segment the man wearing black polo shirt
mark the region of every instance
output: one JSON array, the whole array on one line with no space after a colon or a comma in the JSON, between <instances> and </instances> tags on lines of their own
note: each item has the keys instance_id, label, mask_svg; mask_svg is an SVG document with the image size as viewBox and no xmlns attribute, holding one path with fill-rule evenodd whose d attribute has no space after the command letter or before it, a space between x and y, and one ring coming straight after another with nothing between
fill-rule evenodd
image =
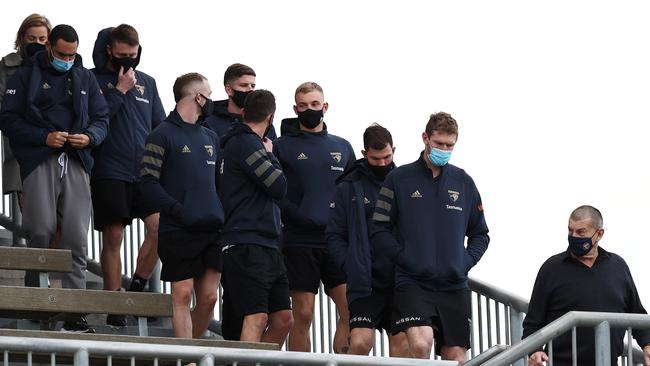
<instances>
[{"instance_id":1,"label":"man wearing black polo shirt","mask_svg":"<svg viewBox=\"0 0 650 366\"><path fill-rule=\"evenodd\" d=\"M430 358L433 339L433 328L436 328L436 345L443 359L464 362L466 352L470 345L469 321L471 309L467 278L468 271L478 262L488 247L489 239L481 198L472 178L463 170L448 163L458 136L458 125L454 118L447 113L442 112L431 115L422 135L424 150L415 162L396 168L386 178L378 196L371 226L371 241L377 250L393 260L395 264L394 314L392 320L392 333L406 332L411 355L418 358Z\"/></svg>"},{"instance_id":2,"label":"man wearing black polo shirt","mask_svg":"<svg viewBox=\"0 0 650 366\"><path fill-rule=\"evenodd\" d=\"M603 221L600 211L594 207L585 205L575 209L569 218L568 247L567 251L550 257L539 270L524 323L523 339L570 311L585 311L647 314L640 301L629 267L621 257L598 246L604 234ZM577 328L577 365L595 365L594 331L590 328ZM572 333L568 332L553 340L553 364L560 365L572 365ZM626 329L611 328L610 332L611 352L611 364L616 365L616 359L623 352L623 337ZM645 365L650 365L650 330L633 330L633 334L639 345L643 347ZM542 349L530 355L528 364L532 366L542 365L548 360L548 356Z\"/></svg>"}]
</instances>

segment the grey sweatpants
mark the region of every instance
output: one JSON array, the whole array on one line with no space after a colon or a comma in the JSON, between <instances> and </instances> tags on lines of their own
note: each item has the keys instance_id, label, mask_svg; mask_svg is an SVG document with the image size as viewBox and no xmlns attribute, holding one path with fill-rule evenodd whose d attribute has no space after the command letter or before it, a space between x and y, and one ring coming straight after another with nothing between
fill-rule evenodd
<instances>
[{"instance_id":1,"label":"grey sweatpants","mask_svg":"<svg viewBox=\"0 0 650 366\"><path fill-rule=\"evenodd\" d=\"M91 199L89 178L80 161L63 153L52 154L23 180L24 205L23 210L23 227L27 234L29 247L40 248L48 248L51 244L57 229L57 222L60 226L61 232L59 248L72 250L73 272L60 275L63 287L85 289L86 285L85 279L86 259L89 225L91 210Z\"/></svg>"}]
</instances>

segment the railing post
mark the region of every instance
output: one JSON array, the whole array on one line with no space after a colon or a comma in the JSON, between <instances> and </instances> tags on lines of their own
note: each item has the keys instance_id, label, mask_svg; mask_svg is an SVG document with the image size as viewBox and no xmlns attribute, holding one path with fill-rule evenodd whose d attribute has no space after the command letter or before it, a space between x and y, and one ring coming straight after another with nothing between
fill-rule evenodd
<instances>
[{"instance_id":1,"label":"railing post","mask_svg":"<svg viewBox=\"0 0 650 366\"><path fill-rule=\"evenodd\" d=\"M74 353L74 366L88 366L89 364L89 355L87 350L85 349L80 349Z\"/></svg>"},{"instance_id":2,"label":"railing post","mask_svg":"<svg viewBox=\"0 0 650 366\"><path fill-rule=\"evenodd\" d=\"M214 357L210 354L208 354L201 358L201 359L199 362L199 366L214 366Z\"/></svg>"},{"instance_id":3,"label":"railing post","mask_svg":"<svg viewBox=\"0 0 650 366\"><path fill-rule=\"evenodd\" d=\"M15 192L10 195L10 199L11 205L10 203L11 213L11 219L16 227L22 227L22 213L19 206L19 202L18 193ZM25 240L18 235L12 230L12 245L14 246L25 247L26 245Z\"/></svg>"},{"instance_id":4,"label":"railing post","mask_svg":"<svg viewBox=\"0 0 650 366\"><path fill-rule=\"evenodd\" d=\"M151 277L148 283L150 292L155 293L162 293L162 291L160 279L161 265L160 261L158 261L155 267Z\"/></svg>"},{"instance_id":5,"label":"railing post","mask_svg":"<svg viewBox=\"0 0 650 366\"><path fill-rule=\"evenodd\" d=\"M521 342L523 334L523 314L512 307L511 306L509 310L510 316L510 323L511 345L513 346ZM524 358L518 360L513 364L516 366L525 366Z\"/></svg>"},{"instance_id":6,"label":"railing post","mask_svg":"<svg viewBox=\"0 0 650 366\"><path fill-rule=\"evenodd\" d=\"M596 326L595 331L595 362L596 366L611 366L611 354L610 333L610 329L609 322L603 321Z\"/></svg>"}]
</instances>

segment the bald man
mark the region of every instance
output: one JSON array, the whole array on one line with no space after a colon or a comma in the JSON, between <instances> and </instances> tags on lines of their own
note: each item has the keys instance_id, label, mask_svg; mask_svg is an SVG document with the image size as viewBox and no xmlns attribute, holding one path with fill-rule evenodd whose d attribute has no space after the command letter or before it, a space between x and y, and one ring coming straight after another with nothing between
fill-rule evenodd
<instances>
[{"instance_id":1,"label":"bald man","mask_svg":"<svg viewBox=\"0 0 650 366\"><path fill-rule=\"evenodd\" d=\"M598 246L604 235L603 219L599 209L586 205L575 209L569 218L568 233L568 249L549 258L540 269L533 289L527 314L523 324L523 339L570 311L586 311L647 314L640 301L629 267L621 257ZM577 328L577 365L595 365L594 331L590 328ZM559 366L572 364L572 333L568 332L553 340L553 364ZM623 352L623 337L626 329L611 328L611 364L616 365L616 359ZM645 365L650 365L650 330L638 330L633 330L633 334L639 345L643 348ZM531 355L528 362L529 366L543 365L549 359L545 351L541 349Z\"/></svg>"}]
</instances>

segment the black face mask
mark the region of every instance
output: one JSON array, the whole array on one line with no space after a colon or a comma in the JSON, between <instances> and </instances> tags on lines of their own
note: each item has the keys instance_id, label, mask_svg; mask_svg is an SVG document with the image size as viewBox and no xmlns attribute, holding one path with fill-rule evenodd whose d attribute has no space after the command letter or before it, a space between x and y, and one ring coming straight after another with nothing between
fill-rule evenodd
<instances>
[{"instance_id":1,"label":"black face mask","mask_svg":"<svg viewBox=\"0 0 650 366\"><path fill-rule=\"evenodd\" d=\"M383 166L375 166L368 164L368 166L375 177L379 178L379 179L383 180L386 176L392 169L392 165L391 164Z\"/></svg>"},{"instance_id":2,"label":"black face mask","mask_svg":"<svg viewBox=\"0 0 650 366\"><path fill-rule=\"evenodd\" d=\"M46 49L45 46L39 43L30 43L24 46L24 54L27 58L31 57L37 53Z\"/></svg>"},{"instance_id":3,"label":"black face mask","mask_svg":"<svg viewBox=\"0 0 650 366\"><path fill-rule=\"evenodd\" d=\"M318 126L321 122L323 118L323 110L305 109L307 110L298 113L298 120L305 128L309 129L313 129Z\"/></svg>"},{"instance_id":4,"label":"black face mask","mask_svg":"<svg viewBox=\"0 0 650 366\"><path fill-rule=\"evenodd\" d=\"M243 108L245 103L246 97L253 91L241 91L235 90L233 89L234 94L231 98L236 105L240 108Z\"/></svg>"},{"instance_id":5,"label":"black face mask","mask_svg":"<svg viewBox=\"0 0 650 366\"><path fill-rule=\"evenodd\" d=\"M199 104L201 108L201 119L205 119L213 113L214 107L213 101L209 98L206 97L202 94L198 94L206 100L206 101L202 106Z\"/></svg>"},{"instance_id":6,"label":"black face mask","mask_svg":"<svg viewBox=\"0 0 650 366\"><path fill-rule=\"evenodd\" d=\"M139 63L139 58L132 58L128 57L118 58L113 56L110 61L112 65L116 72L119 72L121 66L123 69L123 73L125 73L130 69L136 70L135 69L136 67Z\"/></svg>"}]
</instances>

